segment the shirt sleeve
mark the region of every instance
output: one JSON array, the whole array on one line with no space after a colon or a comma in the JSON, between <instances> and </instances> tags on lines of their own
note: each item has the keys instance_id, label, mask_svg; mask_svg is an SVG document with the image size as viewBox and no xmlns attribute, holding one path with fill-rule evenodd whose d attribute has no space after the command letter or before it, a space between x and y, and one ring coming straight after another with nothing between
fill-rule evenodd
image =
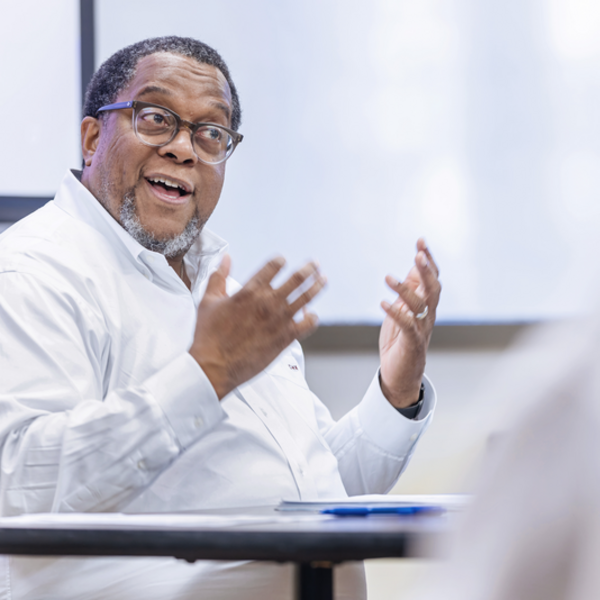
<instances>
[{"instance_id":1,"label":"shirt sleeve","mask_svg":"<svg viewBox=\"0 0 600 600\"><path fill-rule=\"evenodd\" d=\"M373 379L362 401L353 409L337 422L333 421L327 409L321 404L315 408L321 431L331 449L337 458L340 472L346 490L349 495L377 493L386 493L391 489L407 466L414 452L417 442L431 421L436 401L435 391L429 379L424 375L423 383L425 388L422 407L417 419L408 419L393 407L381 392L378 372Z\"/></svg>"},{"instance_id":2,"label":"shirt sleeve","mask_svg":"<svg viewBox=\"0 0 600 600\"><path fill-rule=\"evenodd\" d=\"M225 416L209 381L190 354L182 353L138 385L105 393L105 374L108 339L101 317L74 296L40 276L11 272L0 275L0 459L0 515L13 515L29 512L67 511L117 511L122 509L142 491L183 452Z\"/></svg>"}]
</instances>

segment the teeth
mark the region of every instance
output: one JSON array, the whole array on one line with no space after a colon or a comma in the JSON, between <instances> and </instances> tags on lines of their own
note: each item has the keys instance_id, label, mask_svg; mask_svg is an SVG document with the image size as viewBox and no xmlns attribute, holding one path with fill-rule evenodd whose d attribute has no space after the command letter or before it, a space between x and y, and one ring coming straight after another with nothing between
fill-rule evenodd
<instances>
[{"instance_id":1,"label":"teeth","mask_svg":"<svg viewBox=\"0 0 600 600\"><path fill-rule=\"evenodd\" d=\"M182 191L186 191L184 189L176 183L167 179L161 178L151 178L150 181L159 183L163 183L164 185L178 189L182 189Z\"/></svg>"}]
</instances>

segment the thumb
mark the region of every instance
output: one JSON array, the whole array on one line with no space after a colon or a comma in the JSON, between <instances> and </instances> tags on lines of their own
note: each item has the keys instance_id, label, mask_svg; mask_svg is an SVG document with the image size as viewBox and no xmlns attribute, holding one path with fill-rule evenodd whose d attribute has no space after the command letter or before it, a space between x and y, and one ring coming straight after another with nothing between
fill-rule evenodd
<instances>
[{"instance_id":1,"label":"thumb","mask_svg":"<svg viewBox=\"0 0 600 600\"><path fill-rule=\"evenodd\" d=\"M231 258L229 254L225 254L219 266L215 272L213 272L208 281L205 295L213 295L222 296L226 295L226 281L228 276L229 276L231 264Z\"/></svg>"},{"instance_id":2,"label":"thumb","mask_svg":"<svg viewBox=\"0 0 600 600\"><path fill-rule=\"evenodd\" d=\"M222 276L226 279L230 273L231 263L231 259L230 255L226 253L223 257L219 267L217 271L221 272Z\"/></svg>"}]
</instances>

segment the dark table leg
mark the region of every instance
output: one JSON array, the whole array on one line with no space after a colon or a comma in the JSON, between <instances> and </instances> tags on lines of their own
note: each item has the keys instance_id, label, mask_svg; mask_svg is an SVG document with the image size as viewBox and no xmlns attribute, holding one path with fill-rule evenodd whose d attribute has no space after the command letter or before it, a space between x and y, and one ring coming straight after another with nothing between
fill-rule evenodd
<instances>
[{"instance_id":1,"label":"dark table leg","mask_svg":"<svg viewBox=\"0 0 600 600\"><path fill-rule=\"evenodd\" d=\"M308 563L299 563L295 566L297 571L296 578L296 600L333 600L333 564L325 561L315 561Z\"/></svg>"}]
</instances>

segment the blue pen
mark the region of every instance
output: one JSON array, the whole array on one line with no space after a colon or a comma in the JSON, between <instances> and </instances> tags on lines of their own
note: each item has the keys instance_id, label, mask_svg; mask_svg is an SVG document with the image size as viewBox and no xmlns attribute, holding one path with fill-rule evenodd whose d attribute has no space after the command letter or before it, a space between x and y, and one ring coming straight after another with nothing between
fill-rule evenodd
<instances>
[{"instance_id":1,"label":"blue pen","mask_svg":"<svg viewBox=\"0 0 600 600\"><path fill-rule=\"evenodd\" d=\"M444 507L434 506L403 506L399 507L383 506L379 507L357 506L344 506L325 509L320 512L324 514L330 514L338 516L366 516L375 514L404 515L431 514L439 514L445 512Z\"/></svg>"}]
</instances>

